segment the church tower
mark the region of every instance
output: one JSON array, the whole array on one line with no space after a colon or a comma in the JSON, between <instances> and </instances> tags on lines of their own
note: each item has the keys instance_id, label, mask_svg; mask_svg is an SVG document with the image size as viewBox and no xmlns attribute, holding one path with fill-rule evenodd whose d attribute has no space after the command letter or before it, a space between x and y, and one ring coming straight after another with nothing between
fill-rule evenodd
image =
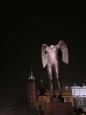
<instances>
[{"instance_id":1,"label":"church tower","mask_svg":"<svg viewBox=\"0 0 86 115\"><path fill-rule=\"evenodd\" d=\"M28 103L31 107L35 108L36 106L36 91L35 78L33 75L32 69L31 71L28 82L27 91L27 97Z\"/></svg>"}]
</instances>

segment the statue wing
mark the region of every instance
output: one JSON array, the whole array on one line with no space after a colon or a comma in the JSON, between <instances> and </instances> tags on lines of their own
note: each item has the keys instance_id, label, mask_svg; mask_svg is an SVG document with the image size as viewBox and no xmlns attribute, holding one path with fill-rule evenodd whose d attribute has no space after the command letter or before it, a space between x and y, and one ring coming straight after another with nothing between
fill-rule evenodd
<instances>
[{"instance_id":1,"label":"statue wing","mask_svg":"<svg viewBox=\"0 0 86 115\"><path fill-rule=\"evenodd\" d=\"M46 48L49 47L45 44L43 44L42 47L41 52L42 62L44 69L46 67L48 60L48 54L46 52Z\"/></svg>"},{"instance_id":2,"label":"statue wing","mask_svg":"<svg viewBox=\"0 0 86 115\"><path fill-rule=\"evenodd\" d=\"M59 45L60 50L61 48L62 54L62 61L67 64L68 64L69 60L68 49L66 43L64 41L60 40L58 45Z\"/></svg>"}]
</instances>

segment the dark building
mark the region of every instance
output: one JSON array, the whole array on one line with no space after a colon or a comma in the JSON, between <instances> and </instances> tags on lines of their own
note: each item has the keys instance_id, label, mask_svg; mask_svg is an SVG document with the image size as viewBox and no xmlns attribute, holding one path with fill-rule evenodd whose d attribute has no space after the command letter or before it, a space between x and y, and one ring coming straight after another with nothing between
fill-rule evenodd
<instances>
[{"instance_id":1,"label":"dark building","mask_svg":"<svg viewBox=\"0 0 86 115\"><path fill-rule=\"evenodd\" d=\"M27 96L27 100L29 105L34 108L36 107L36 91L35 78L33 75L33 72L31 70L31 74L28 81L28 85Z\"/></svg>"}]
</instances>

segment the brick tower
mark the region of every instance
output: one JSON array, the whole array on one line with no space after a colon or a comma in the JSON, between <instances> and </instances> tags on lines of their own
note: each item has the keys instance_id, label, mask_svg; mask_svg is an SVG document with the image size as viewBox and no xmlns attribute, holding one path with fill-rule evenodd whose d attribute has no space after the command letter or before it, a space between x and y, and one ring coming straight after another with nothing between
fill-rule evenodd
<instances>
[{"instance_id":1,"label":"brick tower","mask_svg":"<svg viewBox=\"0 0 86 115\"><path fill-rule=\"evenodd\" d=\"M31 74L30 74L28 82L27 95L28 104L33 108L37 107L36 106L36 90L35 79L33 75L33 72L31 70Z\"/></svg>"}]
</instances>

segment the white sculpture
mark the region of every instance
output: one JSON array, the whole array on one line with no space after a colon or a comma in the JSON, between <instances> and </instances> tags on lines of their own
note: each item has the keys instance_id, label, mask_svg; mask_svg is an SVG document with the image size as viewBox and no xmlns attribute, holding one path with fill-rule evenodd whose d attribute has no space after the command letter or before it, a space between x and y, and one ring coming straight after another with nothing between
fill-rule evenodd
<instances>
[{"instance_id":1,"label":"white sculpture","mask_svg":"<svg viewBox=\"0 0 86 115\"><path fill-rule=\"evenodd\" d=\"M53 74L52 76L53 73L52 70L54 70L54 73L56 77L58 82L58 87L60 91L59 73L59 65L58 54L59 48L61 50L62 54L62 61L67 64L68 64L68 60L69 62L68 57L68 50L67 46L64 41L60 40L58 44L56 45L51 45L49 46L45 44L42 44L42 49L41 53L42 59L43 68L45 68L47 65L48 74L49 74L50 88L52 92L53 88L52 78Z\"/></svg>"}]
</instances>

